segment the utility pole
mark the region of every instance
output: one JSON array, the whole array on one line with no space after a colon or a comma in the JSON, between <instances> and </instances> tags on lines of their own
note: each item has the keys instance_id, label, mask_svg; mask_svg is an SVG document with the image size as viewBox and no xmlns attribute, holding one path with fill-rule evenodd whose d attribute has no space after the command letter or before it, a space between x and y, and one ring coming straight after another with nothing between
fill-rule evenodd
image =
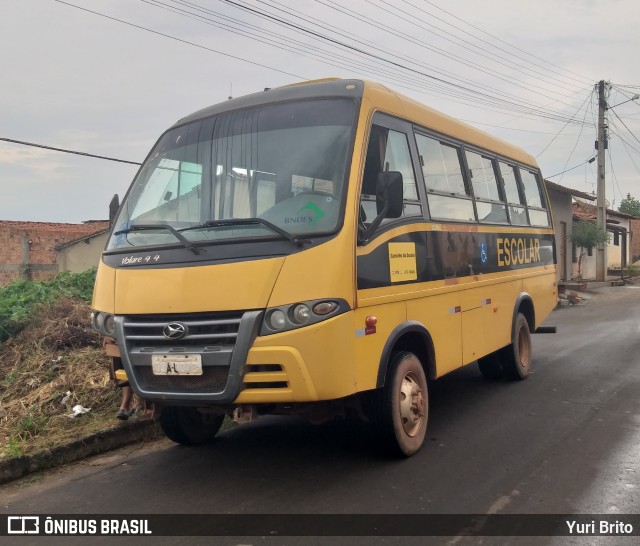
<instances>
[{"instance_id":1,"label":"utility pole","mask_svg":"<svg viewBox=\"0 0 640 546\"><path fill-rule=\"evenodd\" d=\"M599 104L598 127L598 140L596 144L597 152L597 222L599 227L606 231L606 210L605 187L605 151L608 147L608 142L606 120L605 114L607 109L606 96L608 85L603 79L598 84L598 100ZM606 260L606 243L598 246L596 250L596 281L602 282L606 280L607 265Z\"/></svg>"}]
</instances>

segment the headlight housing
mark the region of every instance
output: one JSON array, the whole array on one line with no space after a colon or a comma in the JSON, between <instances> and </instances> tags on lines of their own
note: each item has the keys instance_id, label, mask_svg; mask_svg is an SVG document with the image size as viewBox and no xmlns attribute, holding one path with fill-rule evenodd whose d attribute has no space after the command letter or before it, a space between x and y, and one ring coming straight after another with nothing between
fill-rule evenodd
<instances>
[{"instance_id":1,"label":"headlight housing","mask_svg":"<svg viewBox=\"0 0 640 546\"><path fill-rule=\"evenodd\" d=\"M317 323L350 310L350 307L345 300L337 298L327 298L329 299L314 300L302 302L298 302L288 305L273 307L266 310L265 316L260 334L262 336L283 332L295 329Z\"/></svg>"},{"instance_id":2,"label":"headlight housing","mask_svg":"<svg viewBox=\"0 0 640 546\"><path fill-rule=\"evenodd\" d=\"M113 337L115 330L115 316L111 314L97 311L92 311L91 316L91 321L92 327L102 335L104 336Z\"/></svg>"}]
</instances>

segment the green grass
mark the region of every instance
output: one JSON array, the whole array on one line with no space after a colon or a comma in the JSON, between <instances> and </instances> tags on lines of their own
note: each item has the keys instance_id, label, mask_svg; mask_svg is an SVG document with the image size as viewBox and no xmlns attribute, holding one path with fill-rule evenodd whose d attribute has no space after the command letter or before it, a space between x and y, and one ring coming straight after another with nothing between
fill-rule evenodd
<instances>
[{"instance_id":1,"label":"green grass","mask_svg":"<svg viewBox=\"0 0 640 546\"><path fill-rule=\"evenodd\" d=\"M5 457L8 458L18 457L24 455L20 445L20 440L10 436L8 439L7 445L5 449Z\"/></svg>"},{"instance_id":2,"label":"green grass","mask_svg":"<svg viewBox=\"0 0 640 546\"><path fill-rule=\"evenodd\" d=\"M50 281L30 281L22 280L16 281L0 289L0 342L16 334L26 326L38 305L54 301L63 296L82 299L87 302L91 301L93 287L95 280L96 268L80 273L62 272Z\"/></svg>"}]
</instances>

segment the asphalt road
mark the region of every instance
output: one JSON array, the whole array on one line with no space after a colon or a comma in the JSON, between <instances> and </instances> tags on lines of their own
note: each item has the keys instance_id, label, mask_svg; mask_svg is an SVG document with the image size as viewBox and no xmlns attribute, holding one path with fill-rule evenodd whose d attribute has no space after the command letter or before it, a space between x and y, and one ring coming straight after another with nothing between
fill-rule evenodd
<instances>
[{"instance_id":1,"label":"asphalt road","mask_svg":"<svg viewBox=\"0 0 640 546\"><path fill-rule=\"evenodd\" d=\"M95 513L384 514L539 514L640 513L640 286L603 288L581 305L556 310L545 324L558 325L559 334L534 336L534 373L521 383L483 381L475 365L464 368L430 385L431 410L427 445L415 457L400 462L380 456L363 428L339 422L316 427L298 419L270 417L224 432L210 444L196 449L177 446L165 440L100 456L37 478L0 487L0 513ZM481 537L429 538L429 542L438 544L637 544L637 538ZM284 537L216 538L216 544L338 544L343 543L424 544L426 539L389 537L293 539ZM83 540L16 537L12 543L84 544ZM155 544L202 544L203 538L154 539Z\"/></svg>"}]
</instances>

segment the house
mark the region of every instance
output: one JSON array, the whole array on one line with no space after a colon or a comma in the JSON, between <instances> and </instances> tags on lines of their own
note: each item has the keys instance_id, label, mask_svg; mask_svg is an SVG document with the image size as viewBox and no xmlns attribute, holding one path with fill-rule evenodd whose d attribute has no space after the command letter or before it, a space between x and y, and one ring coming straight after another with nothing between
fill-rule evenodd
<instances>
[{"instance_id":1,"label":"house","mask_svg":"<svg viewBox=\"0 0 640 546\"><path fill-rule=\"evenodd\" d=\"M636 262L640 260L640 218L633 218L629 220L631 227L631 248L630 252L631 256L631 264L635 264Z\"/></svg>"},{"instance_id":2,"label":"house","mask_svg":"<svg viewBox=\"0 0 640 546\"><path fill-rule=\"evenodd\" d=\"M572 232L573 220L573 210L572 206L574 197L589 201L595 201L596 197L592 195L576 190L559 185L548 180L544 180L549 198L555 231L556 252L557 262L557 271L558 281L569 281L573 276L573 264L575 258L570 240Z\"/></svg>"},{"instance_id":3,"label":"house","mask_svg":"<svg viewBox=\"0 0 640 546\"><path fill-rule=\"evenodd\" d=\"M79 273L98 265L102 252L105 248L109 233L108 227L99 231L62 244L55 247L58 253L57 257L57 261L60 271L68 271L74 273Z\"/></svg>"},{"instance_id":4,"label":"house","mask_svg":"<svg viewBox=\"0 0 640 546\"><path fill-rule=\"evenodd\" d=\"M620 271L630 265L631 233L631 228L634 217L618 211L607 209L606 214L606 229L609 235L609 240L605 250L606 261L608 270ZM575 221L597 221L597 208L593 205L577 201L573 206L573 216ZM582 261L582 278L591 279L596 277L596 257L594 252L587 252ZM574 276L577 276L577 258L582 249L574 249L575 257Z\"/></svg>"},{"instance_id":5,"label":"house","mask_svg":"<svg viewBox=\"0 0 640 546\"><path fill-rule=\"evenodd\" d=\"M0 221L0 287L18 279L39 280L48 280L67 267L59 262L59 248L63 247L69 243L91 237L99 233L108 233L109 221L87 221L81 224L16 221ZM92 257L88 257L85 263L97 265L102 248Z\"/></svg>"}]
</instances>

